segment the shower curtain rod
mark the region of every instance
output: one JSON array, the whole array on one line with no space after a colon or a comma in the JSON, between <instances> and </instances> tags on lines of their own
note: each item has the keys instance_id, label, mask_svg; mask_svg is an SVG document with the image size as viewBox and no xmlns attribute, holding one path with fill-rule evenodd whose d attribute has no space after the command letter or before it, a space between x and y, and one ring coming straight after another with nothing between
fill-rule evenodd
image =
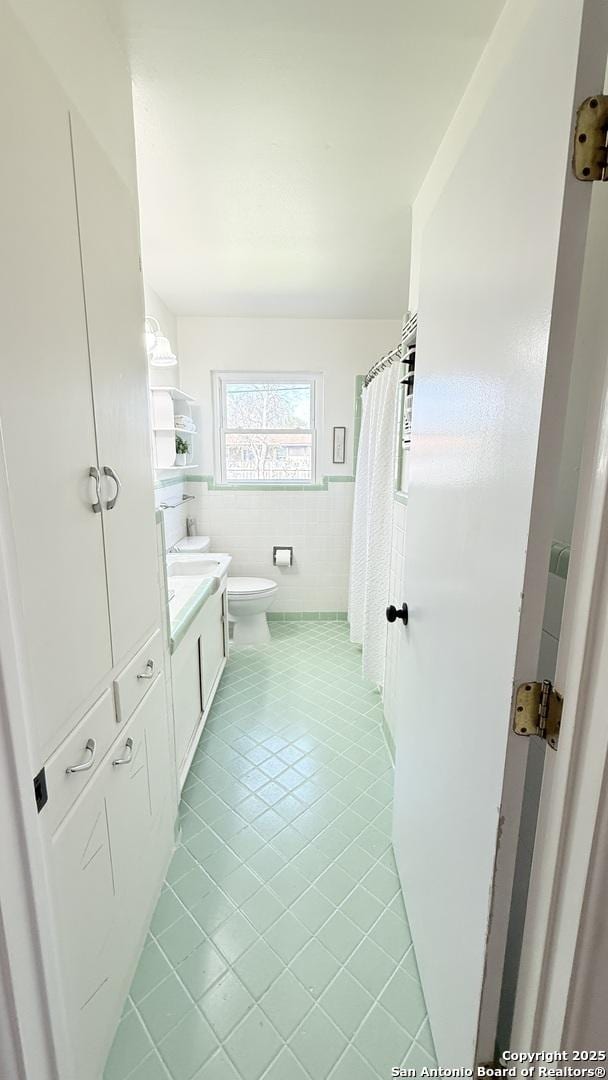
<instances>
[{"instance_id":1,"label":"shower curtain rod","mask_svg":"<svg viewBox=\"0 0 608 1080\"><path fill-rule=\"evenodd\" d=\"M402 335L400 344L373 364L363 380L363 387L367 388L375 377L397 360L407 361L415 351L417 324L417 313L409 314L403 324Z\"/></svg>"},{"instance_id":2,"label":"shower curtain rod","mask_svg":"<svg viewBox=\"0 0 608 1080\"><path fill-rule=\"evenodd\" d=\"M364 388L367 388L373 379L394 362L402 359L401 345L398 345L397 347L374 363L364 378L363 383Z\"/></svg>"}]
</instances>

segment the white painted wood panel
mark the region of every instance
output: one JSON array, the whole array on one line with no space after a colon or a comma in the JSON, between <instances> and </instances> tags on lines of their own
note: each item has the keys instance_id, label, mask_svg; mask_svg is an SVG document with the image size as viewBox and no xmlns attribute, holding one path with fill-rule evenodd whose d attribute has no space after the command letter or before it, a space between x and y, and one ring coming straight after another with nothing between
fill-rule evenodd
<instances>
[{"instance_id":1,"label":"white painted wood panel","mask_svg":"<svg viewBox=\"0 0 608 1080\"><path fill-rule=\"evenodd\" d=\"M140 267L137 205L81 119L72 113L72 129L86 308L100 467L111 467L121 480L121 489L113 509L105 509L117 490L113 479L104 477L104 532L114 660L117 664L158 622L158 591L155 538L155 521L146 360L143 338L143 290Z\"/></svg>"},{"instance_id":2,"label":"white painted wood panel","mask_svg":"<svg viewBox=\"0 0 608 1080\"><path fill-rule=\"evenodd\" d=\"M201 670L199 649L200 645L198 627L186 636L172 656L172 675L175 736L175 748L178 776L182 775L182 769L190 744L203 712Z\"/></svg>"},{"instance_id":3,"label":"white painted wood panel","mask_svg":"<svg viewBox=\"0 0 608 1080\"><path fill-rule=\"evenodd\" d=\"M37 768L78 719L77 710L112 667L101 516L92 512L89 468L97 464L67 101L33 47L12 20L5 20L0 38L0 122L3 140L0 210L2 253L0 264L1 325L2 329L0 413L10 492L10 509L16 542L34 722L32 748Z\"/></svg>"},{"instance_id":4,"label":"white painted wood panel","mask_svg":"<svg viewBox=\"0 0 608 1080\"><path fill-rule=\"evenodd\" d=\"M57 941L65 998L64 1002L72 1053L73 1072L65 1080L97 1080L111 1040L113 1026L119 1016L122 967L123 963L117 934L118 910L106 811L107 759L53 837L50 853L50 866Z\"/></svg>"},{"instance_id":5,"label":"white painted wood panel","mask_svg":"<svg viewBox=\"0 0 608 1080\"><path fill-rule=\"evenodd\" d=\"M588 186L577 184L569 172L574 103L602 85L606 38L595 33L592 50L585 39L578 71L582 13L598 12L600 5L579 0L535 0L482 107L424 231L405 572L410 617L404 653L395 785L395 849L440 1065L472 1065L477 1053L491 1058L518 816L526 746L509 732L512 685L536 674L561 426L566 400L589 198Z\"/></svg>"},{"instance_id":6,"label":"white painted wood panel","mask_svg":"<svg viewBox=\"0 0 608 1080\"><path fill-rule=\"evenodd\" d=\"M220 592L210 597L202 610L200 628L200 645L203 709L207 710L210 700L210 696L225 658L224 609L225 597L225 592Z\"/></svg>"}]
</instances>

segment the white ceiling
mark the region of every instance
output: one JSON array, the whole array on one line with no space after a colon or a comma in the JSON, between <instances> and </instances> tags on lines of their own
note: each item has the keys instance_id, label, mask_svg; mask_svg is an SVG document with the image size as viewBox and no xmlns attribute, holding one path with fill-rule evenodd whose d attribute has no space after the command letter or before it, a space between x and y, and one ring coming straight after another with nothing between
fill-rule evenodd
<instances>
[{"instance_id":1,"label":"white ceiling","mask_svg":"<svg viewBox=\"0 0 608 1080\"><path fill-rule=\"evenodd\" d=\"M147 280L176 314L305 317L400 317L407 304L410 205L505 0L176 0L106 0L126 39L133 72L144 266Z\"/></svg>"}]
</instances>

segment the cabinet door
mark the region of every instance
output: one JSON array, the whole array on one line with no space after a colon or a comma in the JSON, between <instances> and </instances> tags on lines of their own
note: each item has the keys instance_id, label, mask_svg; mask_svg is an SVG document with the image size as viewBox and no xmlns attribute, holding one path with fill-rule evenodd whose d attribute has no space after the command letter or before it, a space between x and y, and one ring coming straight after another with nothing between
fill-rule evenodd
<instances>
[{"instance_id":1,"label":"cabinet door","mask_svg":"<svg viewBox=\"0 0 608 1080\"><path fill-rule=\"evenodd\" d=\"M203 711L202 686L199 634L190 632L181 643L172 657L172 675L175 740L175 753L178 776L181 776L182 767L189 747Z\"/></svg>"},{"instance_id":2,"label":"cabinet door","mask_svg":"<svg viewBox=\"0 0 608 1080\"><path fill-rule=\"evenodd\" d=\"M50 867L57 942L64 989L64 1001L74 1065L70 1080L97 1080L101 1072L121 1006L121 955L117 931L119 924L105 802L106 768L103 764L52 838L50 856Z\"/></svg>"},{"instance_id":3,"label":"cabinet door","mask_svg":"<svg viewBox=\"0 0 608 1080\"><path fill-rule=\"evenodd\" d=\"M156 887L160 888L165 859L171 846L170 811L169 800L172 766L168 743L168 727L163 677L159 676L114 745L108 766L107 796L109 832L118 901L127 931L126 954L130 948L136 948L138 939L142 935L146 913L151 914Z\"/></svg>"},{"instance_id":4,"label":"cabinet door","mask_svg":"<svg viewBox=\"0 0 608 1080\"><path fill-rule=\"evenodd\" d=\"M114 663L118 662L158 621L158 598L154 501L150 434L147 367L143 337L144 310L139 248L138 213L136 202L80 118L72 114L74 159L87 319L99 458L102 469L113 469L122 487L112 507L118 484L109 476L104 477L104 528Z\"/></svg>"},{"instance_id":5,"label":"cabinet door","mask_svg":"<svg viewBox=\"0 0 608 1080\"><path fill-rule=\"evenodd\" d=\"M201 625L201 669L202 675L203 709L207 708L211 692L217 679L221 666L225 658L224 601L225 593L217 593L209 599L202 610Z\"/></svg>"},{"instance_id":6,"label":"cabinet door","mask_svg":"<svg viewBox=\"0 0 608 1080\"><path fill-rule=\"evenodd\" d=\"M40 765L70 729L76 711L112 666L101 516L93 513L88 470L97 463L67 100L11 15L6 11L0 38L0 124L4 144L0 203L2 330L0 415L10 492L10 509L14 528L32 701L36 760Z\"/></svg>"}]
</instances>

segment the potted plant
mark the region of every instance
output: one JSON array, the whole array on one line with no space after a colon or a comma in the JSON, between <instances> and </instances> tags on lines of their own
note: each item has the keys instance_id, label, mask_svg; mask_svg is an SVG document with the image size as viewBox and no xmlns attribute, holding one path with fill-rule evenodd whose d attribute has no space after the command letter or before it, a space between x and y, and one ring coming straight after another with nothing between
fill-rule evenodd
<instances>
[{"instance_id":1,"label":"potted plant","mask_svg":"<svg viewBox=\"0 0 608 1080\"><path fill-rule=\"evenodd\" d=\"M176 435L175 443L176 453L175 462L176 466L182 466L186 464L187 457L190 452L190 447L186 440L179 435Z\"/></svg>"}]
</instances>

